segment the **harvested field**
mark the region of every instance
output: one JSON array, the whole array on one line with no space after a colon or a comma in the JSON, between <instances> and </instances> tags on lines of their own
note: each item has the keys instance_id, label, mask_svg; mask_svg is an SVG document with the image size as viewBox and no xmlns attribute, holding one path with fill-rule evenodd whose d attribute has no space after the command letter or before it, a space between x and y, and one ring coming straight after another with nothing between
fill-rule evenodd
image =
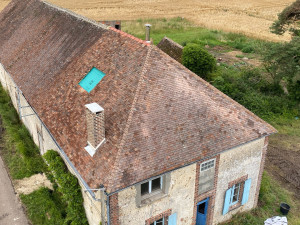
<instances>
[{"instance_id":1,"label":"harvested field","mask_svg":"<svg viewBox=\"0 0 300 225\"><path fill-rule=\"evenodd\" d=\"M82 15L98 21L103 20L134 20L144 18L169 18L178 16L187 18L196 24L207 28L240 33L253 37L269 40L287 40L289 36L279 37L269 32L269 27L276 18L278 13L295 0L251 0L247 1L233 0L214 0L216 1L204 0L200 1L194 0L122 0L49 0L50 2L73 11ZM0 10L10 1L4 0L0 0Z\"/></svg>"}]
</instances>

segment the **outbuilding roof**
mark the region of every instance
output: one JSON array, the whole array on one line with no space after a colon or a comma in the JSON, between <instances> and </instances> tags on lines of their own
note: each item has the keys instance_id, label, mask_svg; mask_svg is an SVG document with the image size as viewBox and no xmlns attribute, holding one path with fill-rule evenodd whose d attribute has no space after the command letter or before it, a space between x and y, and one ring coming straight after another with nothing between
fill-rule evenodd
<instances>
[{"instance_id":1,"label":"outbuilding roof","mask_svg":"<svg viewBox=\"0 0 300 225\"><path fill-rule=\"evenodd\" d=\"M93 188L98 188L102 183L109 194L113 192L147 179L190 164L196 161L272 133L276 131L273 127L190 71L156 47L121 31L88 20L39 0L14 0L0 13L0 62L11 75L29 103L35 110L86 182ZM106 141L92 158L85 150L87 139L85 112L85 104L97 102L105 111L105 119ZM78 84L94 66L106 74L97 86L89 93Z\"/></svg>"}]
</instances>

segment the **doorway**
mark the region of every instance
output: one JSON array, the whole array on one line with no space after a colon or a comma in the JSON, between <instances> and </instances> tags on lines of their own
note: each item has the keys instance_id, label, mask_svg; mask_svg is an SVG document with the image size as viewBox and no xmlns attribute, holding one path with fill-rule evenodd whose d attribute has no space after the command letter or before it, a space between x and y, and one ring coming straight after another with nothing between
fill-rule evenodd
<instances>
[{"instance_id":1,"label":"doorway","mask_svg":"<svg viewBox=\"0 0 300 225\"><path fill-rule=\"evenodd\" d=\"M196 225L206 225L206 221L208 208L209 198L206 199L202 201L197 204L197 210Z\"/></svg>"}]
</instances>

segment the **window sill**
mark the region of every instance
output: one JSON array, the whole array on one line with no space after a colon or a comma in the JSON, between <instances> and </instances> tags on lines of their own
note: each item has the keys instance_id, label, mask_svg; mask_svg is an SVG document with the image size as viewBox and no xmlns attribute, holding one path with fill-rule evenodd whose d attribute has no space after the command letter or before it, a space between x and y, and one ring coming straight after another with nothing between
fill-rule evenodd
<instances>
[{"instance_id":1,"label":"window sill","mask_svg":"<svg viewBox=\"0 0 300 225\"><path fill-rule=\"evenodd\" d=\"M150 204L155 201L159 200L167 196L167 194L162 192L163 191L155 191L157 192L153 192L150 194L143 195L141 198L141 205L140 203L139 207L142 207L146 205Z\"/></svg>"},{"instance_id":2,"label":"window sill","mask_svg":"<svg viewBox=\"0 0 300 225\"><path fill-rule=\"evenodd\" d=\"M229 211L235 210L236 209L240 207L241 205L241 203L239 202L229 207Z\"/></svg>"}]
</instances>

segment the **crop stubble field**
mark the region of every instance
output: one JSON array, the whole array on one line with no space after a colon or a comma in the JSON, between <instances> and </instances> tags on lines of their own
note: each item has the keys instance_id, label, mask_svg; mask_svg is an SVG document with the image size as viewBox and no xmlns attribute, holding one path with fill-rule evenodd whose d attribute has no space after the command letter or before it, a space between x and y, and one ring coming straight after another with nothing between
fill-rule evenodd
<instances>
[{"instance_id":1,"label":"crop stubble field","mask_svg":"<svg viewBox=\"0 0 300 225\"><path fill-rule=\"evenodd\" d=\"M279 37L269 32L269 28L273 21L277 18L277 14L294 0L212 0L133 0L48 0L52 3L71 10L79 14L97 21L104 20L132 20L150 18L168 18L180 16L192 21L196 24L207 28L245 34L252 37L263 39L276 41L281 40L288 40L289 36ZM10 1L4 0L0 0L0 10Z\"/></svg>"}]
</instances>

